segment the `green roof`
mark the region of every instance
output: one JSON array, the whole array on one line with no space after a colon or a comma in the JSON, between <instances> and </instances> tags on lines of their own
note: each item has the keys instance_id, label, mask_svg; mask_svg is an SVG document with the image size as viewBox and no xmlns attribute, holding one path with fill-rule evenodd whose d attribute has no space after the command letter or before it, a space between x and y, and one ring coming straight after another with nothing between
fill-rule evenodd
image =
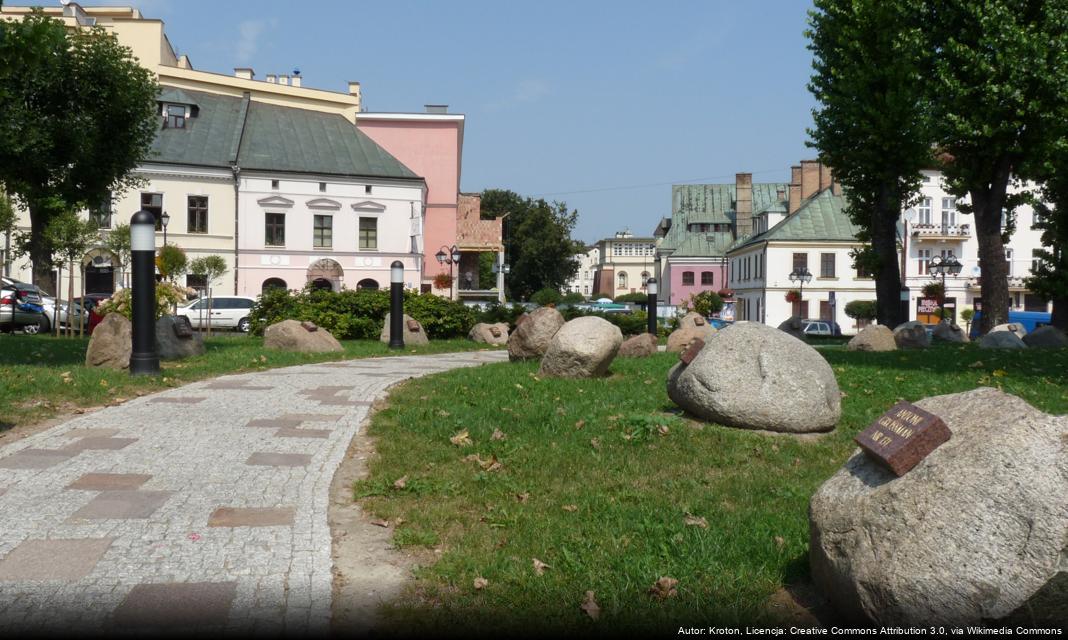
<instances>
[{"instance_id":1,"label":"green roof","mask_svg":"<svg viewBox=\"0 0 1068 640\"><path fill-rule=\"evenodd\" d=\"M787 217L764 233L737 242L731 251L764 241L786 241L790 242L827 241L855 242L860 228L852 223L845 211L847 200L843 195L835 195L830 188L817 193L801 204L797 212Z\"/></svg>"},{"instance_id":2,"label":"green roof","mask_svg":"<svg viewBox=\"0 0 1068 640\"><path fill-rule=\"evenodd\" d=\"M249 97L235 97L163 86L159 101L197 105L197 116L186 120L185 129L160 128L153 143L148 162L216 167L229 167L235 163L244 169L366 177L420 179L416 174L340 115L251 101Z\"/></svg>"},{"instance_id":3,"label":"green roof","mask_svg":"<svg viewBox=\"0 0 1068 640\"><path fill-rule=\"evenodd\" d=\"M723 257L735 240L733 232L710 232L689 231L690 224L729 224L733 230L735 211L736 185L732 184L676 185L672 186L672 217L670 226L659 246L660 250L676 257ZM781 183L753 183L753 210L757 212L778 203L778 190L786 191L788 185Z\"/></svg>"}]
</instances>

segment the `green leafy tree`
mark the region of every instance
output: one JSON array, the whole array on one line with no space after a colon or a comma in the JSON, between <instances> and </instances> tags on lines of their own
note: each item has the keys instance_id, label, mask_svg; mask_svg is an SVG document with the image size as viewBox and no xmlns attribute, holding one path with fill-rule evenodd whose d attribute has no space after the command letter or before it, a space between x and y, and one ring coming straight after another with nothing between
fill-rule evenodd
<instances>
[{"instance_id":1,"label":"green leafy tree","mask_svg":"<svg viewBox=\"0 0 1068 640\"><path fill-rule=\"evenodd\" d=\"M119 223L111 231L106 233L103 237L102 243L103 247L113 254L119 264L120 270L120 279L125 287L126 281L126 272L131 260L131 232L129 224L125 223Z\"/></svg>"},{"instance_id":2,"label":"green leafy tree","mask_svg":"<svg viewBox=\"0 0 1068 640\"><path fill-rule=\"evenodd\" d=\"M68 324L67 329L68 335L72 334L74 329L70 321L74 310L72 302L74 296L73 277L76 262L80 262L86 251L98 241L98 230L95 223L80 218L76 213L70 211L51 219L44 233L45 240L68 266ZM58 315L62 299L61 292L56 289L56 316L53 320L53 325L58 334L59 330Z\"/></svg>"},{"instance_id":3,"label":"green leafy tree","mask_svg":"<svg viewBox=\"0 0 1068 640\"><path fill-rule=\"evenodd\" d=\"M869 321L877 318L877 302L868 300L853 300L846 304L844 308L845 315L856 320L865 320Z\"/></svg>"},{"instance_id":4,"label":"green leafy tree","mask_svg":"<svg viewBox=\"0 0 1068 640\"><path fill-rule=\"evenodd\" d=\"M7 194L0 188L0 233L4 233L4 258L3 271L4 275L10 275L10 265L12 258L12 244L17 226L17 215Z\"/></svg>"},{"instance_id":5,"label":"green leafy tree","mask_svg":"<svg viewBox=\"0 0 1068 640\"><path fill-rule=\"evenodd\" d=\"M189 261L184 250L175 245L167 244L160 248L156 259L157 267L163 277L173 282L186 273L189 267Z\"/></svg>"},{"instance_id":6,"label":"green leafy tree","mask_svg":"<svg viewBox=\"0 0 1068 640\"><path fill-rule=\"evenodd\" d=\"M27 249L33 265L33 281L44 289L54 289L51 271L52 249L44 235L50 221L68 211L81 209L105 200L112 191L122 191L140 181L131 172L146 156L160 122L156 116L157 83L151 71L140 66L131 51L101 28L68 30L62 23L36 11L22 19L0 24L0 180L19 203L28 208L31 226Z\"/></svg>"},{"instance_id":7,"label":"green leafy tree","mask_svg":"<svg viewBox=\"0 0 1068 640\"><path fill-rule=\"evenodd\" d=\"M1005 238L1013 231L1013 211L1028 195L1008 193L1012 180L1034 177L1054 146L1063 139L1068 101L1068 3L1015 0L946 0L930 4L923 24L931 39L929 49L936 53L930 77L917 80L917 86L926 86L938 148L944 153L944 172L948 190L957 197L969 196L970 202L959 207L960 211L973 214L981 268L982 328L983 332L1009 319L1008 269L1004 249Z\"/></svg>"},{"instance_id":8,"label":"green leafy tree","mask_svg":"<svg viewBox=\"0 0 1068 640\"><path fill-rule=\"evenodd\" d=\"M815 126L808 132L824 163L832 167L837 181L844 187L849 200L847 213L860 230L859 239L871 244L854 256L855 262L873 272L876 282L877 314L880 323L892 327L905 321L900 304L901 277L897 250L897 224L901 210L917 193L921 179L920 170L931 163L929 119L920 91L931 58L923 34L921 0L816 0L807 31L815 69L808 88L821 104L813 111Z\"/></svg>"},{"instance_id":9,"label":"green leafy tree","mask_svg":"<svg viewBox=\"0 0 1068 640\"><path fill-rule=\"evenodd\" d=\"M716 313L720 312L723 306L723 300L716 292L710 291L704 291L690 295L686 306L691 310L703 316L708 317Z\"/></svg>"},{"instance_id":10,"label":"green leafy tree","mask_svg":"<svg viewBox=\"0 0 1068 640\"><path fill-rule=\"evenodd\" d=\"M1050 323L1063 330L1068 330L1068 152L1059 154L1064 159L1048 166L1042 190L1043 202L1033 202L1034 209L1041 221L1035 225L1042 230L1041 240L1044 247L1036 253L1037 263L1036 268L1026 282L1028 288L1045 299L1053 301L1053 316Z\"/></svg>"},{"instance_id":11,"label":"green leafy tree","mask_svg":"<svg viewBox=\"0 0 1068 640\"><path fill-rule=\"evenodd\" d=\"M542 288L529 297L531 302L544 306L552 304L554 305L560 303L562 300L562 295L558 290L551 288Z\"/></svg>"},{"instance_id":12,"label":"green leafy tree","mask_svg":"<svg viewBox=\"0 0 1068 640\"><path fill-rule=\"evenodd\" d=\"M192 260L188 265L188 272L191 274L204 277L208 290L208 317L207 326L208 336L211 332L210 315L210 311L212 307L212 290L214 282L228 271L225 259L217 255L207 255Z\"/></svg>"},{"instance_id":13,"label":"green leafy tree","mask_svg":"<svg viewBox=\"0 0 1068 640\"><path fill-rule=\"evenodd\" d=\"M484 217L493 217L505 215L503 228L505 256L512 269L506 279L506 292L510 298L527 299L540 289L549 288L559 291L578 269L578 262L573 256L582 250L583 245L570 238L578 217L577 211L568 209L566 204L561 202L547 202L543 199L525 198L509 190L490 189L482 193L481 210Z\"/></svg>"}]
</instances>

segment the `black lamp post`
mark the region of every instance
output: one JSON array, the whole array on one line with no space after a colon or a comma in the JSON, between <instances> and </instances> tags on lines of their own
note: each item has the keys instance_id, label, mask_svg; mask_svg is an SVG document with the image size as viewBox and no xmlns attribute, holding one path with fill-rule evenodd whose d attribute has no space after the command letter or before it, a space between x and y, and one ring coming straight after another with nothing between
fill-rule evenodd
<instances>
[{"instance_id":1,"label":"black lamp post","mask_svg":"<svg viewBox=\"0 0 1068 640\"><path fill-rule=\"evenodd\" d=\"M168 213L164 211L161 216L161 223L164 236L163 239L163 244L166 245L167 243L167 228L169 223L170 217Z\"/></svg>"},{"instance_id":2,"label":"black lamp post","mask_svg":"<svg viewBox=\"0 0 1068 640\"><path fill-rule=\"evenodd\" d=\"M940 303L940 322L945 322L945 303L946 293L945 280L947 274L955 277L960 274L963 266L955 257L952 253L946 256L936 256L931 259L928 265L928 269L930 273L941 276L942 292Z\"/></svg>"},{"instance_id":3,"label":"black lamp post","mask_svg":"<svg viewBox=\"0 0 1068 640\"><path fill-rule=\"evenodd\" d=\"M403 330L403 295L404 265L400 260L391 263L391 293L390 332L389 349L404 349Z\"/></svg>"},{"instance_id":4,"label":"black lamp post","mask_svg":"<svg viewBox=\"0 0 1068 640\"><path fill-rule=\"evenodd\" d=\"M450 278L451 282L450 291L450 297L454 299L455 280L452 276L452 265L458 265L460 261L461 255L459 249L454 245L450 248L443 246L438 251L435 256L440 264L446 264L450 265Z\"/></svg>"},{"instance_id":5,"label":"black lamp post","mask_svg":"<svg viewBox=\"0 0 1068 640\"><path fill-rule=\"evenodd\" d=\"M155 338L156 283L155 276L155 218L152 213L142 210L134 214L130 222L131 236L132 289L132 352L130 360L130 375L158 375L160 371L158 354L156 349Z\"/></svg>"},{"instance_id":6,"label":"black lamp post","mask_svg":"<svg viewBox=\"0 0 1068 640\"><path fill-rule=\"evenodd\" d=\"M657 307L658 283L655 278L650 277L646 282L648 298L647 303L647 329L654 337L658 335L657 324Z\"/></svg>"},{"instance_id":7,"label":"black lamp post","mask_svg":"<svg viewBox=\"0 0 1068 640\"><path fill-rule=\"evenodd\" d=\"M788 277L791 282L799 285L799 298L798 303L799 313L801 309L803 301L803 285L811 281L812 275L810 271L805 267L800 267L791 272Z\"/></svg>"}]
</instances>

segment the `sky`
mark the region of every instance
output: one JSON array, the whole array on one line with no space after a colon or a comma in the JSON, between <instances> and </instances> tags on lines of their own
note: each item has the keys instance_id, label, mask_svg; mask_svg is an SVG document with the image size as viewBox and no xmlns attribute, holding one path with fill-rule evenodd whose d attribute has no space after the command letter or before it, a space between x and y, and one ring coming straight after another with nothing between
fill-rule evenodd
<instances>
[{"instance_id":1,"label":"sky","mask_svg":"<svg viewBox=\"0 0 1068 640\"><path fill-rule=\"evenodd\" d=\"M197 70L232 73L234 67L251 66L258 77L300 69L304 86L345 92L349 80L361 81L365 107L370 111L422 112L424 104L448 104L450 112L466 114L461 190L506 188L523 195L562 201L580 213L573 237L590 243L628 227L637 236L650 236L659 219L671 213L671 184L733 182L735 172L752 171L754 181L788 181L790 165L816 154L805 144L814 101L805 87L812 69L804 35L810 0L725 0L638 2L626 0L450 1L216 0L82 1L83 6L135 4L146 17L164 19L166 32L179 54L187 54Z\"/></svg>"}]
</instances>

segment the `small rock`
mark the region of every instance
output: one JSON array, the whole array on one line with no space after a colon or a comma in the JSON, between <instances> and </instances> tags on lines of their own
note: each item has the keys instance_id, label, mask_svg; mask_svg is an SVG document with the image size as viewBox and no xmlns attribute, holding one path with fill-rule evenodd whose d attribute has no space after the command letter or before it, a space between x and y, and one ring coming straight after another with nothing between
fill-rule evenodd
<instances>
[{"instance_id":1,"label":"small rock","mask_svg":"<svg viewBox=\"0 0 1068 640\"><path fill-rule=\"evenodd\" d=\"M288 351L311 353L324 352L339 352L345 350L329 331L322 329L312 332L307 331L298 320L285 320L266 327L264 334L264 344L266 348Z\"/></svg>"},{"instance_id":2,"label":"small rock","mask_svg":"<svg viewBox=\"0 0 1068 640\"><path fill-rule=\"evenodd\" d=\"M658 340L657 337L649 333L644 333L632 337L624 341L620 347L618 354L621 357L646 357L657 353Z\"/></svg>"},{"instance_id":3,"label":"small rock","mask_svg":"<svg viewBox=\"0 0 1068 640\"><path fill-rule=\"evenodd\" d=\"M1027 344L1019 337L1018 333L1008 330L997 330L984 335L979 342L980 348L989 349L1023 349L1027 348Z\"/></svg>"},{"instance_id":4,"label":"small rock","mask_svg":"<svg viewBox=\"0 0 1068 640\"><path fill-rule=\"evenodd\" d=\"M897 344L892 330L887 326L871 324L864 328L848 342L847 349L851 351L881 352L897 350Z\"/></svg>"},{"instance_id":5,"label":"small rock","mask_svg":"<svg viewBox=\"0 0 1068 640\"><path fill-rule=\"evenodd\" d=\"M507 323L497 323L493 324L483 323L476 323L469 332L468 338L476 342L495 345L502 345L507 344L509 336L509 327Z\"/></svg>"},{"instance_id":6,"label":"small rock","mask_svg":"<svg viewBox=\"0 0 1068 640\"><path fill-rule=\"evenodd\" d=\"M407 314L403 314L401 330L405 346L423 346L429 344L429 338L420 323ZM387 313L384 320L383 328L380 334L380 341L387 344L390 340L390 314Z\"/></svg>"},{"instance_id":7,"label":"small rock","mask_svg":"<svg viewBox=\"0 0 1068 640\"><path fill-rule=\"evenodd\" d=\"M666 351L680 353L686 350L696 337L706 341L710 336L716 332L715 328L711 326L703 316L694 312L688 312L679 322L679 327L668 336Z\"/></svg>"},{"instance_id":8,"label":"small rock","mask_svg":"<svg viewBox=\"0 0 1068 640\"><path fill-rule=\"evenodd\" d=\"M622 334L619 327L602 318L594 316L587 316L574 319L566 323L555 333L541 362L539 375L560 377L579 378L601 376L606 374L622 343Z\"/></svg>"},{"instance_id":9,"label":"small rock","mask_svg":"<svg viewBox=\"0 0 1068 640\"><path fill-rule=\"evenodd\" d=\"M894 337L898 347L903 349L910 348L926 348L930 346L930 337L927 333L925 325L917 321L910 321L899 325L893 330Z\"/></svg>"},{"instance_id":10,"label":"small rock","mask_svg":"<svg viewBox=\"0 0 1068 640\"><path fill-rule=\"evenodd\" d=\"M554 335L565 323L563 316L553 307L540 307L526 315L525 319L517 323L517 328L510 335L507 342L509 354L509 359L513 361L540 358L545 354Z\"/></svg>"},{"instance_id":11,"label":"small rock","mask_svg":"<svg viewBox=\"0 0 1068 640\"><path fill-rule=\"evenodd\" d=\"M128 369L132 350L132 324L130 320L118 313L109 313L104 318L94 329L87 349L85 363L89 367L103 367L115 369Z\"/></svg>"},{"instance_id":12,"label":"small rock","mask_svg":"<svg viewBox=\"0 0 1068 640\"><path fill-rule=\"evenodd\" d=\"M959 343L965 343L969 342L969 338L962 328L957 325L946 322L940 322L934 329L932 335L933 339L946 342Z\"/></svg>"},{"instance_id":13,"label":"small rock","mask_svg":"<svg viewBox=\"0 0 1068 640\"><path fill-rule=\"evenodd\" d=\"M1049 325L1039 327L1023 337L1023 340L1028 347L1035 348L1063 348L1068 347L1068 335L1056 327Z\"/></svg>"}]
</instances>

